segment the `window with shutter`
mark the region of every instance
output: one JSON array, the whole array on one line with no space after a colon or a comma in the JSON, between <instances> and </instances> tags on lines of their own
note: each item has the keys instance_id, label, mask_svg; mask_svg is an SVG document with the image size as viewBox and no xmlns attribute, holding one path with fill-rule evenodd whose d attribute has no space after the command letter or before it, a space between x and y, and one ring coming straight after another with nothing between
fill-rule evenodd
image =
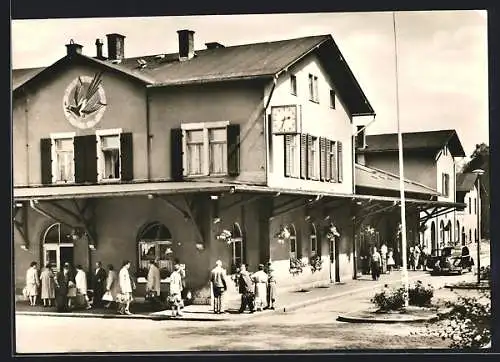
<instances>
[{"instance_id":1,"label":"window with shutter","mask_svg":"<svg viewBox=\"0 0 500 362\"><path fill-rule=\"evenodd\" d=\"M86 145L84 137L78 136L74 138L74 177L76 183L84 183L86 180L86 160L85 155L86 149Z\"/></svg>"},{"instance_id":2,"label":"window with shutter","mask_svg":"<svg viewBox=\"0 0 500 362\"><path fill-rule=\"evenodd\" d=\"M320 179L321 181L325 181L326 177L326 167L327 163L326 152L326 139L322 137L321 136L319 142L320 150L319 154L320 160Z\"/></svg>"},{"instance_id":3,"label":"window with shutter","mask_svg":"<svg viewBox=\"0 0 500 362\"><path fill-rule=\"evenodd\" d=\"M308 178L307 177L308 164L307 143L307 135L305 134L300 134L300 177L304 179Z\"/></svg>"},{"instance_id":4,"label":"window with shutter","mask_svg":"<svg viewBox=\"0 0 500 362\"><path fill-rule=\"evenodd\" d=\"M176 129L171 129L171 138L170 142L171 146L170 149L171 171L171 178L175 181L181 181L183 177L183 134L182 129L178 128Z\"/></svg>"},{"instance_id":5,"label":"window with shutter","mask_svg":"<svg viewBox=\"0 0 500 362\"><path fill-rule=\"evenodd\" d=\"M337 147L338 167L338 181L339 183L343 182L343 153L342 142L338 141L337 143Z\"/></svg>"},{"instance_id":6,"label":"window with shutter","mask_svg":"<svg viewBox=\"0 0 500 362\"><path fill-rule=\"evenodd\" d=\"M63 183L63 184L75 182L75 157L82 156L82 153L75 156L75 148L74 144L75 132L63 133L51 134L51 140L52 148L51 146L52 172L52 183ZM83 176L84 170L81 169L77 171L81 171ZM81 161L80 164L84 164Z\"/></svg>"},{"instance_id":7,"label":"window with shutter","mask_svg":"<svg viewBox=\"0 0 500 362\"><path fill-rule=\"evenodd\" d=\"M45 185L52 183L52 141L50 138L40 139L41 164L41 183Z\"/></svg>"},{"instance_id":8,"label":"window with shutter","mask_svg":"<svg viewBox=\"0 0 500 362\"><path fill-rule=\"evenodd\" d=\"M331 179L331 164L330 157L331 153L332 145L331 141L327 139L324 139L325 149L324 156L325 162L325 181L330 181Z\"/></svg>"},{"instance_id":9,"label":"window with shutter","mask_svg":"<svg viewBox=\"0 0 500 362\"><path fill-rule=\"evenodd\" d=\"M121 165L121 181L129 181L133 180L133 137L132 133L123 133L120 135Z\"/></svg>"},{"instance_id":10,"label":"window with shutter","mask_svg":"<svg viewBox=\"0 0 500 362\"><path fill-rule=\"evenodd\" d=\"M292 163L291 150L292 136L290 135L285 135L284 138L284 171L285 177L290 177L292 172Z\"/></svg>"},{"instance_id":11,"label":"window with shutter","mask_svg":"<svg viewBox=\"0 0 500 362\"><path fill-rule=\"evenodd\" d=\"M334 141L330 141L331 148L330 149L329 161L331 174L330 179L331 182L337 182L338 180L338 174L337 153L337 143Z\"/></svg>"},{"instance_id":12,"label":"window with shutter","mask_svg":"<svg viewBox=\"0 0 500 362\"><path fill-rule=\"evenodd\" d=\"M97 150L96 143L97 143L95 135L88 135L86 136L82 136L84 147L85 152L84 156L85 162L84 160L85 166L85 175L84 182L91 183L96 183L97 181L98 168L97 163Z\"/></svg>"},{"instance_id":13,"label":"window with shutter","mask_svg":"<svg viewBox=\"0 0 500 362\"><path fill-rule=\"evenodd\" d=\"M313 138L311 135L307 135L307 156L308 154L307 161L307 171L308 169L307 175L307 179L311 179L314 178L314 151Z\"/></svg>"},{"instance_id":14,"label":"window with shutter","mask_svg":"<svg viewBox=\"0 0 500 362\"><path fill-rule=\"evenodd\" d=\"M240 172L240 124L231 124L227 126L227 171L230 176L238 176Z\"/></svg>"}]
</instances>

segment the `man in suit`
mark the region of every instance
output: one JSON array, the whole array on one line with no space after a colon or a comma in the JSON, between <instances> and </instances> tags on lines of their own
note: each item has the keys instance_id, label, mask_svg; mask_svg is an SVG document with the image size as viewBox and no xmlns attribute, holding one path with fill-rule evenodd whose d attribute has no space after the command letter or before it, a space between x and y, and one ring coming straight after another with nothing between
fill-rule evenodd
<instances>
[{"instance_id":1,"label":"man in suit","mask_svg":"<svg viewBox=\"0 0 500 362\"><path fill-rule=\"evenodd\" d=\"M225 277L226 277L226 272L224 268L222 268L222 262L217 259L215 268L211 270L211 275L210 282L211 280L212 289L214 297L214 313L217 314L223 313L222 302L222 298L223 294L227 289Z\"/></svg>"},{"instance_id":2,"label":"man in suit","mask_svg":"<svg viewBox=\"0 0 500 362\"><path fill-rule=\"evenodd\" d=\"M102 264L99 260L96 264L96 268L94 272L92 277L93 297L93 306L98 307L102 306L102 296L104 295L106 288L106 283L107 275L106 270L102 266Z\"/></svg>"},{"instance_id":3,"label":"man in suit","mask_svg":"<svg viewBox=\"0 0 500 362\"><path fill-rule=\"evenodd\" d=\"M250 275L247 269L246 264L242 264L239 271L237 281L239 292L241 295L241 305L238 313L243 313L248 306L250 313L254 313L254 285Z\"/></svg>"},{"instance_id":4,"label":"man in suit","mask_svg":"<svg viewBox=\"0 0 500 362\"><path fill-rule=\"evenodd\" d=\"M63 312L68 311L68 290L70 286L70 283L75 283L74 275L70 267L69 263L64 263L63 269L57 273L56 282L56 303L58 312Z\"/></svg>"}]
</instances>

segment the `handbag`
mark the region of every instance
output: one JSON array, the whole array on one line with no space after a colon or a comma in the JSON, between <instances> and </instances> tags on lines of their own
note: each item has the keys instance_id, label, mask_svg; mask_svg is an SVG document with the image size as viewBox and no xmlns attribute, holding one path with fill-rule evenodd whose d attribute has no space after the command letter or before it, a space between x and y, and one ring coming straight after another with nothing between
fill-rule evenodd
<instances>
[{"instance_id":1,"label":"handbag","mask_svg":"<svg viewBox=\"0 0 500 362\"><path fill-rule=\"evenodd\" d=\"M102 297L102 300L105 301L109 302L113 302L114 300L112 295L111 292L107 291L107 293L106 291Z\"/></svg>"}]
</instances>

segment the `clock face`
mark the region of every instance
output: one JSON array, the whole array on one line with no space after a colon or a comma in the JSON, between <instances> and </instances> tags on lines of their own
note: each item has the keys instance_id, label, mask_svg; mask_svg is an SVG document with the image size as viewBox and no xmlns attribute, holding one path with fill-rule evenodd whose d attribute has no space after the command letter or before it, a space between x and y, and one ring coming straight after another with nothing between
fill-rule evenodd
<instances>
[{"instance_id":1,"label":"clock face","mask_svg":"<svg viewBox=\"0 0 500 362\"><path fill-rule=\"evenodd\" d=\"M292 105L290 106L280 106L272 107L271 114L272 121L273 125L273 133L277 134L284 133L297 133L297 106Z\"/></svg>"},{"instance_id":2,"label":"clock face","mask_svg":"<svg viewBox=\"0 0 500 362\"><path fill-rule=\"evenodd\" d=\"M86 129L94 127L101 119L106 108L106 99L104 90L102 86L102 72L96 73L93 77L87 76L80 76L74 79L67 87L63 98L63 111L67 120L74 126L81 129Z\"/></svg>"}]
</instances>

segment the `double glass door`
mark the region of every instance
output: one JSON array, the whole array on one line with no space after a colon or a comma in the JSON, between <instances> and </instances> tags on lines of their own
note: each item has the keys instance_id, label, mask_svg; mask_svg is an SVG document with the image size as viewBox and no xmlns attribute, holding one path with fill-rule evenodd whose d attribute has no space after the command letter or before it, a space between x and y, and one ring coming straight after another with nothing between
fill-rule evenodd
<instances>
[{"instance_id":1,"label":"double glass door","mask_svg":"<svg viewBox=\"0 0 500 362\"><path fill-rule=\"evenodd\" d=\"M44 244L44 266L49 262L52 266L54 272L59 271L62 265L67 262L73 265L73 244Z\"/></svg>"}]
</instances>

